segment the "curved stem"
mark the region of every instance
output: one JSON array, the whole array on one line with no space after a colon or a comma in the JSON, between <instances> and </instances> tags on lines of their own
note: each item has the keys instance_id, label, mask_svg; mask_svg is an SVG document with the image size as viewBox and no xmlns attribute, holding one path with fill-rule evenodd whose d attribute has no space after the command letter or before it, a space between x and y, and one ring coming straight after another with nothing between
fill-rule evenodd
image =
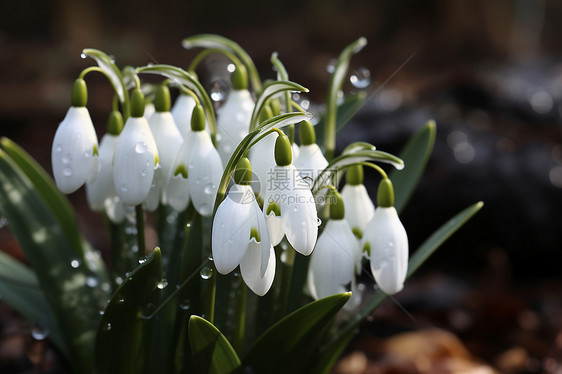
<instances>
[{"instance_id":1,"label":"curved stem","mask_svg":"<svg viewBox=\"0 0 562 374\"><path fill-rule=\"evenodd\" d=\"M100 67L96 66L91 66L87 68L83 69L79 76L80 79L84 79L84 78L88 73L93 72L99 72L107 76L103 70Z\"/></svg>"},{"instance_id":2,"label":"curved stem","mask_svg":"<svg viewBox=\"0 0 562 374\"><path fill-rule=\"evenodd\" d=\"M349 166L360 165L372 168L380 173L383 179L388 179L388 177L385 171L379 166L375 164L367 162L361 162L353 165L349 165Z\"/></svg>"}]
</instances>

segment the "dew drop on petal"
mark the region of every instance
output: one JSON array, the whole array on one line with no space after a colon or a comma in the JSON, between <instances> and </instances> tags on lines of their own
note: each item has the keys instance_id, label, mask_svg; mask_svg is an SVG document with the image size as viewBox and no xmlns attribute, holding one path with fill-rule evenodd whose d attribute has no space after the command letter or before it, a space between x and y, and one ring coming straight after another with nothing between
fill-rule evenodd
<instances>
[{"instance_id":1,"label":"dew drop on petal","mask_svg":"<svg viewBox=\"0 0 562 374\"><path fill-rule=\"evenodd\" d=\"M201 215L206 216L210 214L211 212L211 208L209 204L204 204L200 206L199 211Z\"/></svg>"},{"instance_id":2,"label":"dew drop on petal","mask_svg":"<svg viewBox=\"0 0 562 374\"><path fill-rule=\"evenodd\" d=\"M148 171L147 169L143 169L141 173L141 177L145 177L147 175Z\"/></svg>"},{"instance_id":3,"label":"dew drop on petal","mask_svg":"<svg viewBox=\"0 0 562 374\"><path fill-rule=\"evenodd\" d=\"M34 339L40 341L45 339L48 335L48 330L42 326L36 323L33 327L31 331L31 334Z\"/></svg>"},{"instance_id":4,"label":"dew drop on petal","mask_svg":"<svg viewBox=\"0 0 562 374\"><path fill-rule=\"evenodd\" d=\"M319 226L322 224L322 220L319 218L317 218L316 225Z\"/></svg>"},{"instance_id":5,"label":"dew drop on petal","mask_svg":"<svg viewBox=\"0 0 562 374\"><path fill-rule=\"evenodd\" d=\"M201 269L200 274L201 278L205 280L209 279L213 276L213 272L212 268L206 266Z\"/></svg>"},{"instance_id":6,"label":"dew drop on petal","mask_svg":"<svg viewBox=\"0 0 562 374\"><path fill-rule=\"evenodd\" d=\"M204 188L204 193L209 195L213 193L215 188L215 186L213 184L209 183Z\"/></svg>"},{"instance_id":7,"label":"dew drop on petal","mask_svg":"<svg viewBox=\"0 0 562 374\"><path fill-rule=\"evenodd\" d=\"M68 177L72 176L73 172L72 173L72 168L70 167L65 167L63 170L63 175Z\"/></svg>"},{"instance_id":8,"label":"dew drop on petal","mask_svg":"<svg viewBox=\"0 0 562 374\"><path fill-rule=\"evenodd\" d=\"M358 68L358 69L351 73L350 78L349 78L352 85L356 88L363 89L369 86L371 82L371 75L369 70L363 67Z\"/></svg>"},{"instance_id":9,"label":"dew drop on petal","mask_svg":"<svg viewBox=\"0 0 562 374\"><path fill-rule=\"evenodd\" d=\"M148 149L148 145L144 142L139 142L135 145L135 149L134 147L136 153L141 154L145 153Z\"/></svg>"},{"instance_id":10,"label":"dew drop on petal","mask_svg":"<svg viewBox=\"0 0 562 374\"><path fill-rule=\"evenodd\" d=\"M83 154L85 158L90 158L92 156L93 152L91 151L85 151Z\"/></svg>"},{"instance_id":11,"label":"dew drop on petal","mask_svg":"<svg viewBox=\"0 0 562 374\"><path fill-rule=\"evenodd\" d=\"M121 192L127 192L128 190L127 186L125 184L121 184L120 188Z\"/></svg>"},{"instance_id":12,"label":"dew drop on petal","mask_svg":"<svg viewBox=\"0 0 562 374\"><path fill-rule=\"evenodd\" d=\"M70 164L72 161L72 155L69 153L68 153L64 155L62 159L63 164Z\"/></svg>"},{"instance_id":13,"label":"dew drop on petal","mask_svg":"<svg viewBox=\"0 0 562 374\"><path fill-rule=\"evenodd\" d=\"M62 150L62 148L60 144L57 144L54 149L56 153L57 152L61 152Z\"/></svg>"}]
</instances>

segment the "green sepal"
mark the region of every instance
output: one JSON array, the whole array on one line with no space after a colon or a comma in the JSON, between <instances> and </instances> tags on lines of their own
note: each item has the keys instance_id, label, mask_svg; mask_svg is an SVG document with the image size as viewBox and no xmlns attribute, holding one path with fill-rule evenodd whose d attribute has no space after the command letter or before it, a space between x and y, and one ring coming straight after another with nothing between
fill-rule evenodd
<instances>
[{"instance_id":1,"label":"green sepal","mask_svg":"<svg viewBox=\"0 0 562 374\"><path fill-rule=\"evenodd\" d=\"M290 142L288 138L283 134L279 134L276 140L275 147L275 161L278 166L287 166L292 164L292 151Z\"/></svg>"},{"instance_id":2,"label":"green sepal","mask_svg":"<svg viewBox=\"0 0 562 374\"><path fill-rule=\"evenodd\" d=\"M236 65L236 69L234 71L231 75L231 81L234 89L237 90L246 90L248 87L248 75L246 67L244 65L240 64L241 65Z\"/></svg>"},{"instance_id":3,"label":"green sepal","mask_svg":"<svg viewBox=\"0 0 562 374\"><path fill-rule=\"evenodd\" d=\"M139 89L134 89L131 94L131 104L130 113L131 117L135 117L138 118L143 117L145 108L144 97L143 92Z\"/></svg>"},{"instance_id":4,"label":"green sepal","mask_svg":"<svg viewBox=\"0 0 562 374\"><path fill-rule=\"evenodd\" d=\"M379 184L377 194L377 202L380 207L386 208L394 206L394 191L391 180L388 178L383 178Z\"/></svg>"},{"instance_id":5,"label":"green sepal","mask_svg":"<svg viewBox=\"0 0 562 374\"><path fill-rule=\"evenodd\" d=\"M71 103L72 107L85 107L87 103L88 96L86 82L82 79L75 79L73 86L71 96Z\"/></svg>"},{"instance_id":6,"label":"green sepal","mask_svg":"<svg viewBox=\"0 0 562 374\"><path fill-rule=\"evenodd\" d=\"M192 131L197 132L206 130L205 129L206 120L205 117L205 112L203 107L201 104L197 104L193 109L192 113L191 122L191 127Z\"/></svg>"},{"instance_id":7,"label":"green sepal","mask_svg":"<svg viewBox=\"0 0 562 374\"><path fill-rule=\"evenodd\" d=\"M304 146L307 145L311 145L316 143L316 136L314 126L308 121L304 121L299 124L299 130L300 144Z\"/></svg>"},{"instance_id":8,"label":"green sepal","mask_svg":"<svg viewBox=\"0 0 562 374\"><path fill-rule=\"evenodd\" d=\"M123 128L123 118L120 112L116 110L113 110L110 114L108 120L107 129L107 133L111 135L116 136L120 134Z\"/></svg>"},{"instance_id":9,"label":"green sepal","mask_svg":"<svg viewBox=\"0 0 562 374\"><path fill-rule=\"evenodd\" d=\"M238 162L235 170L234 177L234 182L239 185L250 185L252 181L252 171L250 162L247 157L242 157Z\"/></svg>"},{"instance_id":10,"label":"green sepal","mask_svg":"<svg viewBox=\"0 0 562 374\"><path fill-rule=\"evenodd\" d=\"M156 112L169 112L171 107L171 100L170 91L167 85L162 84L158 86L155 94L154 105Z\"/></svg>"},{"instance_id":11,"label":"green sepal","mask_svg":"<svg viewBox=\"0 0 562 374\"><path fill-rule=\"evenodd\" d=\"M147 319L151 318L147 311L149 303L153 301L154 292L162 278L162 271L161 250L157 247L149 255L145 257L140 265L131 272L120 287L114 293L106 307L98 327L95 352L97 373L140 373L148 358L143 355L143 335L147 333Z\"/></svg>"},{"instance_id":12,"label":"green sepal","mask_svg":"<svg viewBox=\"0 0 562 374\"><path fill-rule=\"evenodd\" d=\"M189 341L193 358L197 373L216 374L227 374L232 373L239 368L241 363L239 358L232 346L222 333L212 324L206 320L198 316L192 315L189 320L188 327L189 337Z\"/></svg>"},{"instance_id":13,"label":"green sepal","mask_svg":"<svg viewBox=\"0 0 562 374\"><path fill-rule=\"evenodd\" d=\"M351 185L359 185L363 184L364 179L364 175L363 166L361 165L353 165L349 167L348 167L346 171L346 184Z\"/></svg>"},{"instance_id":14,"label":"green sepal","mask_svg":"<svg viewBox=\"0 0 562 374\"><path fill-rule=\"evenodd\" d=\"M328 197L330 215L330 219L335 220L340 220L344 219L345 215L345 209L342 196L335 188L331 188Z\"/></svg>"}]
</instances>

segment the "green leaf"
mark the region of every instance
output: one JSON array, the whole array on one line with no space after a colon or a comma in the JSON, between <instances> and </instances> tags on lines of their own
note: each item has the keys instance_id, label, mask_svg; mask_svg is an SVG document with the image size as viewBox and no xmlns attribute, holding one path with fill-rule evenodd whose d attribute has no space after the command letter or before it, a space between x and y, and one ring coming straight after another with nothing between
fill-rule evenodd
<instances>
[{"instance_id":1,"label":"green leaf","mask_svg":"<svg viewBox=\"0 0 562 374\"><path fill-rule=\"evenodd\" d=\"M149 357L143 354L143 339L148 329L144 325L150 321L148 314L153 312L153 302L158 283L162 278L162 269L161 252L159 248L155 248L153 252L143 259L143 263L136 268L116 291L107 305L98 328L95 352L97 373L108 373L131 374L141 372L141 368L147 365L146 361Z\"/></svg>"},{"instance_id":2,"label":"green leaf","mask_svg":"<svg viewBox=\"0 0 562 374\"><path fill-rule=\"evenodd\" d=\"M475 214L482 208L484 202L478 202L462 211L449 220L444 224L427 239L423 243L409 260L407 278L408 278L431 256L440 245L460 228ZM340 345L343 339L348 339L348 334L351 334L359 325L366 318L386 299L387 295L379 289L365 301L352 320L338 332L337 336L327 346L329 350L331 345Z\"/></svg>"},{"instance_id":3,"label":"green leaf","mask_svg":"<svg viewBox=\"0 0 562 374\"><path fill-rule=\"evenodd\" d=\"M10 223L10 229L20 244L28 260L36 274L47 301L56 319L70 355L75 372L90 373L93 363L92 350L99 316L98 312L106 297L106 292L102 289L95 272L88 267L92 264L88 258L76 256L79 251L72 245L57 217L29 179L5 151L0 150L0 209ZM96 283L92 288L92 282Z\"/></svg>"},{"instance_id":4,"label":"green leaf","mask_svg":"<svg viewBox=\"0 0 562 374\"><path fill-rule=\"evenodd\" d=\"M201 34L186 38L182 42L182 46L187 49L191 49L200 47L202 48L223 49L229 52L233 52L245 65L248 70L250 80L254 90L258 93L262 90L260 78L256 67L253 61L246 51L238 44L231 40L221 36L213 34Z\"/></svg>"},{"instance_id":5,"label":"green leaf","mask_svg":"<svg viewBox=\"0 0 562 374\"><path fill-rule=\"evenodd\" d=\"M398 212L403 209L411 196L419 181L427 164L434 145L436 133L436 126L434 121L428 121L408 142L400 155L405 164L404 169L400 171L393 170L390 176L395 189L395 206Z\"/></svg>"},{"instance_id":6,"label":"green leaf","mask_svg":"<svg viewBox=\"0 0 562 374\"><path fill-rule=\"evenodd\" d=\"M311 369L311 374L329 374L332 368L341 354L347 346L352 339L354 335L354 331L352 331L344 336L339 340L320 353L315 360L315 364L312 370Z\"/></svg>"},{"instance_id":7,"label":"green leaf","mask_svg":"<svg viewBox=\"0 0 562 374\"><path fill-rule=\"evenodd\" d=\"M224 336L214 325L202 318L197 316L190 316L188 328L190 343L193 357L197 369L197 373L206 374L226 374L231 373L240 367L240 359L229 342Z\"/></svg>"},{"instance_id":8,"label":"green leaf","mask_svg":"<svg viewBox=\"0 0 562 374\"><path fill-rule=\"evenodd\" d=\"M35 323L42 327L47 332L47 336L64 355L69 359L67 348L62 337L57 323L51 311L43 293L39 286L37 278L33 272L18 261L0 251L0 294L5 302L17 311L31 323Z\"/></svg>"},{"instance_id":9,"label":"green leaf","mask_svg":"<svg viewBox=\"0 0 562 374\"><path fill-rule=\"evenodd\" d=\"M126 88L120 69L116 66L111 57L110 57L105 53L99 50L95 49L85 49L82 51L83 55L93 58L106 76L109 80L118 96L120 102L124 104L127 99Z\"/></svg>"},{"instance_id":10,"label":"green leaf","mask_svg":"<svg viewBox=\"0 0 562 374\"><path fill-rule=\"evenodd\" d=\"M343 293L315 301L306 305L287 316L271 327L256 340L243 360L243 367L250 369L257 373L286 373L296 370L300 372L309 372L305 369L315 364L311 358L315 352L326 328L335 315L349 299L351 293Z\"/></svg>"}]
</instances>

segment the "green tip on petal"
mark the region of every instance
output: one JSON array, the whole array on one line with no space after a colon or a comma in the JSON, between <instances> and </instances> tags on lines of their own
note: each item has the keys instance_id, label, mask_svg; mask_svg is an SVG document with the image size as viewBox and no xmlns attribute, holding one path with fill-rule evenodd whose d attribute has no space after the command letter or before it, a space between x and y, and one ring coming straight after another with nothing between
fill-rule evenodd
<instances>
[{"instance_id":1,"label":"green tip on petal","mask_svg":"<svg viewBox=\"0 0 562 374\"><path fill-rule=\"evenodd\" d=\"M157 88L154 101L155 111L160 112L169 112L171 107L171 101L170 90L166 85L162 84Z\"/></svg>"},{"instance_id":2,"label":"green tip on petal","mask_svg":"<svg viewBox=\"0 0 562 374\"><path fill-rule=\"evenodd\" d=\"M130 110L131 110L130 114L132 118L133 117L138 118L143 117L145 107L144 96L139 88L132 90L131 99Z\"/></svg>"},{"instance_id":3,"label":"green tip on petal","mask_svg":"<svg viewBox=\"0 0 562 374\"><path fill-rule=\"evenodd\" d=\"M385 178L381 180L378 188L377 197L378 206L387 208L394 206L394 191L392 183L389 178Z\"/></svg>"},{"instance_id":4,"label":"green tip on petal","mask_svg":"<svg viewBox=\"0 0 562 374\"><path fill-rule=\"evenodd\" d=\"M340 220L344 219L345 215L345 209L343 199L340 194L335 188L331 188L329 194L328 200L330 205L330 219L336 220Z\"/></svg>"},{"instance_id":5,"label":"green tip on petal","mask_svg":"<svg viewBox=\"0 0 562 374\"><path fill-rule=\"evenodd\" d=\"M155 168L158 166L159 162L159 155L157 152L155 155L155 162L154 164Z\"/></svg>"},{"instance_id":6,"label":"green tip on petal","mask_svg":"<svg viewBox=\"0 0 562 374\"><path fill-rule=\"evenodd\" d=\"M370 244L369 242L365 242L365 243L362 249L362 252L366 253L366 254L369 258L371 253L370 248Z\"/></svg>"},{"instance_id":7,"label":"green tip on petal","mask_svg":"<svg viewBox=\"0 0 562 374\"><path fill-rule=\"evenodd\" d=\"M349 167L348 166L346 173L346 183L350 185L359 185L363 184L364 179L364 175L363 166L361 165L354 165Z\"/></svg>"},{"instance_id":8,"label":"green tip on petal","mask_svg":"<svg viewBox=\"0 0 562 374\"><path fill-rule=\"evenodd\" d=\"M99 152L97 144L94 144L93 151L93 156L99 156Z\"/></svg>"},{"instance_id":9,"label":"green tip on petal","mask_svg":"<svg viewBox=\"0 0 562 374\"><path fill-rule=\"evenodd\" d=\"M268 205L266 211L266 215L268 216L273 212L275 216L280 217L281 215L281 211L280 206L276 203L273 202Z\"/></svg>"},{"instance_id":10,"label":"green tip on petal","mask_svg":"<svg viewBox=\"0 0 562 374\"><path fill-rule=\"evenodd\" d=\"M275 160L277 165L282 166L289 166L292 162L292 154L291 145L289 140L287 136L281 134L276 138L275 149Z\"/></svg>"},{"instance_id":11,"label":"green tip on petal","mask_svg":"<svg viewBox=\"0 0 562 374\"><path fill-rule=\"evenodd\" d=\"M241 185L250 185L252 180L252 171L250 162L247 157L243 157L238 161L234 175L234 180L236 184Z\"/></svg>"},{"instance_id":12,"label":"green tip on petal","mask_svg":"<svg viewBox=\"0 0 562 374\"><path fill-rule=\"evenodd\" d=\"M258 229L254 227L251 227L250 238L250 239L254 238L255 239L257 243L259 243L261 242L261 238Z\"/></svg>"},{"instance_id":13,"label":"green tip on petal","mask_svg":"<svg viewBox=\"0 0 562 374\"><path fill-rule=\"evenodd\" d=\"M234 89L237 90L243 90L248 88L248 75L246 67L243 65L237 65L235 71L232 73L231 77L231 81Z\"/></svg>"},{"instance_id":14,"label":"green tip on petal","mask_svg":"<svg viewBox=\"0 0 562 374\"><path fill-rule=\"evenodd\" d=\"M123 118L120 112L116 110L115 110L110 113L108 120L107 128L107 132L112 135L116 136L120 134L123 128Z\"/></svg>"},{"instance_id":15,"label":"green tip on petal","mask_svg":"<svg viewBox=\"0 0 562 374\"><path fill-rule=\"evenodd\" d=\"M76 79L73 85L71 96L71 107L85 107L87 103L87 89L86 82L82 79L78 78L80 79Z\"/></svg>"},{"instance_id":16,"label":"green tip on petal","mask_svg":"<svg viewBox=\"0 0 562 374\"><path fill-rule=\"evenodd\" d=\"M174 176L176 176L180 175L185 179L189 178L188 177L188 172L186 166L183 164L179 164L176 168L174 172Z\"/></svg>"},{"instance_id":17,"label":"green tip on petal","mask_svg":"<svg viewBox=\"0 0 562 374\"><path fill-rule=\"evenodd\" d=\"M362 230L357 227L353 227L352 230L353 234L359 239L362 239L363 235L363 234Z\"/></svg>"},{"instance_id":18,"label":"green tip on petal","mask_svg":"<svg viewBox=\"0 0 562 374\"><path fill-rule=\"evenodd\" d=\"M308 121L302 121L299 125L299 131L300 143L304 146L314 144L316 143L316 136L314 126Z\"/></svg>"},{"instance_id":19,"label":"green tip on petal","mask_svg":"<svg viewBox=\"0 0 562 374\"><path fill-rule=\"evenodd\" d=\"M197 132L206 130L205 129L205 113L202 105L201 104L197 104L193 109L191 120L191 127L192 131Z\"/></svg>"}]
</instances>

